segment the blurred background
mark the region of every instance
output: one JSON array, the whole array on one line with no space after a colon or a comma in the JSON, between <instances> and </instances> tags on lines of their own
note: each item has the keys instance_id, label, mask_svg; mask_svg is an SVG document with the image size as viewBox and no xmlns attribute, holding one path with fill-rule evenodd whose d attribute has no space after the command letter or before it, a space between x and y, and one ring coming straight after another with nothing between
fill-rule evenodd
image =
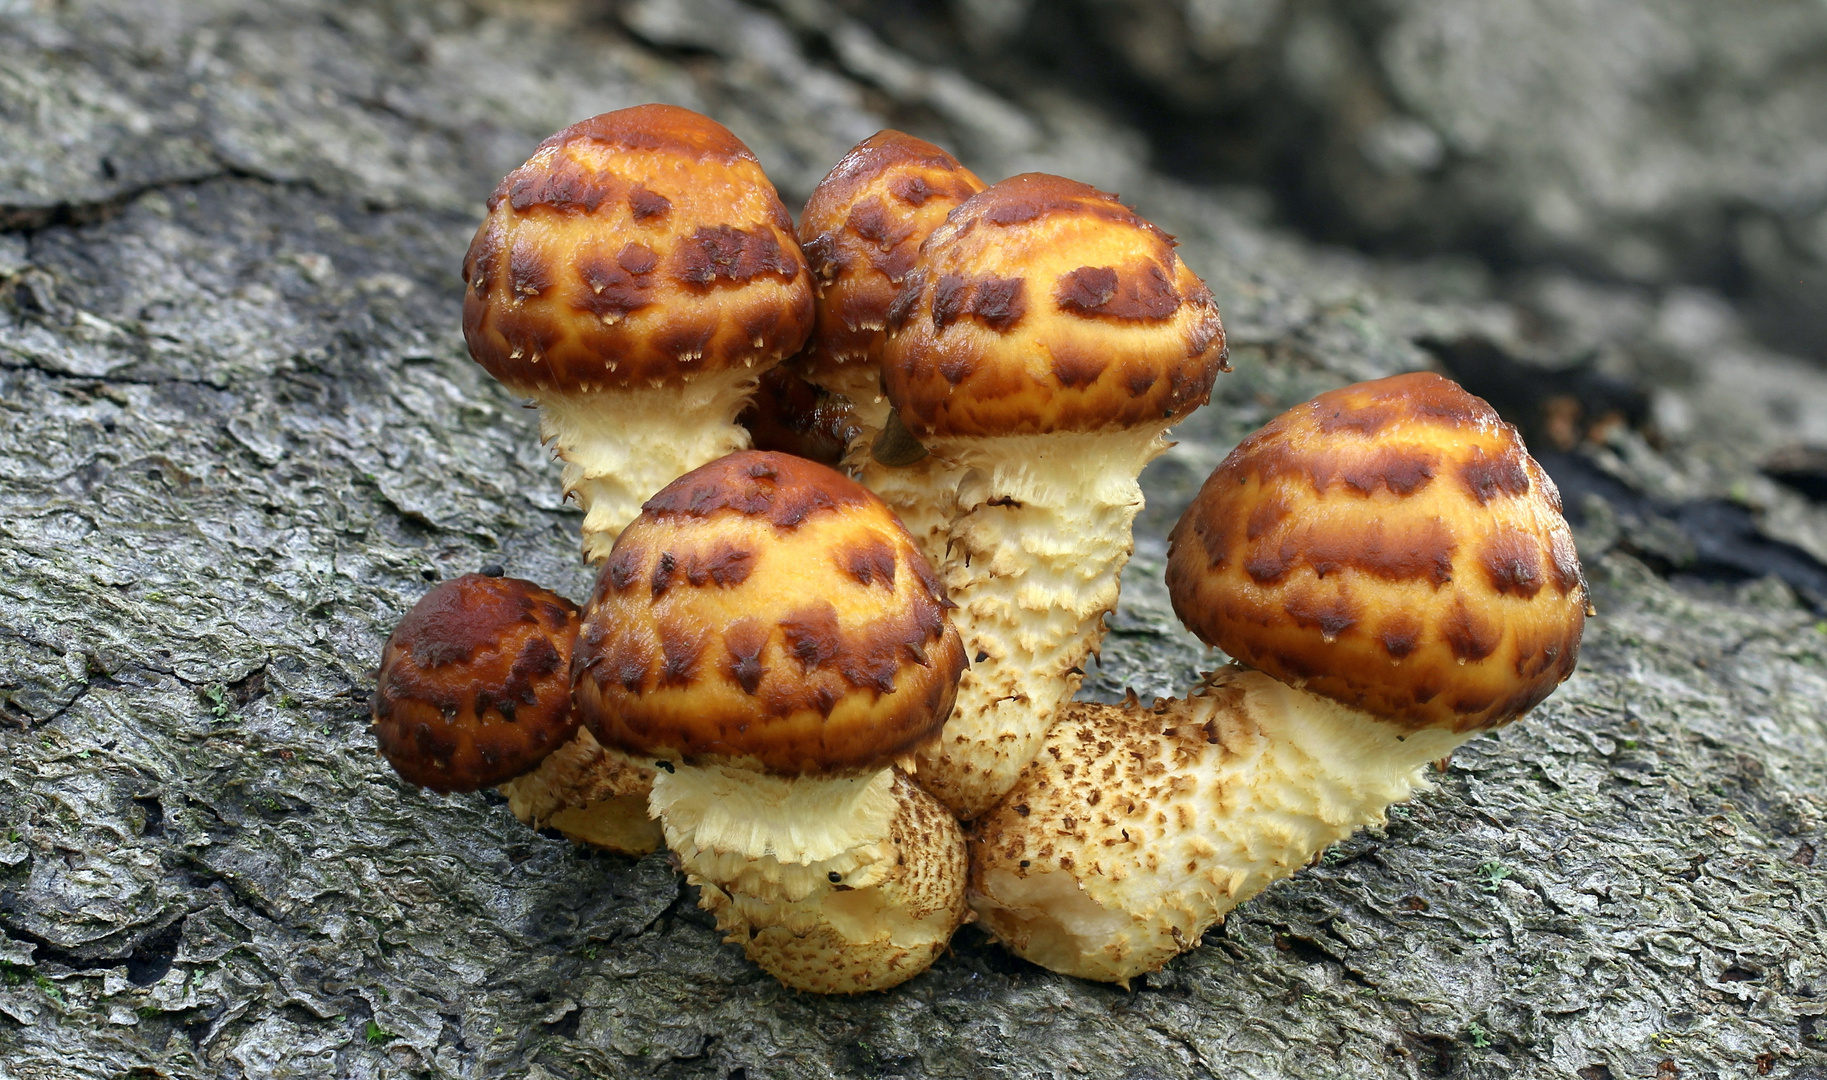
<instances>
[{"instance_id":1,"label":"blurred background","mask_svg":"<svg viewBox=\"0 0 1827 1080\"><path fill-rule=\"evenodd\" d=\"M1068 97L1130 130L1149 166L1190 184L1244 186L1259 192L1277 219L1307 235L1381 254L1469 257L1519 296L1540 295L1556 274L1572 274L1641 297L1666 299L1673 288L1704 288L1767 344L1819 362L1827 359L1827 11L1815 0L1727 3L1692 0L1233 0L838 0L837 7L926 64L950 67L1047 114L1046 98ZM641 5L623 9L633 26L643 22ZM816 20L810 9L786 0L780 6Z\"/></svg>"}]
</instances>

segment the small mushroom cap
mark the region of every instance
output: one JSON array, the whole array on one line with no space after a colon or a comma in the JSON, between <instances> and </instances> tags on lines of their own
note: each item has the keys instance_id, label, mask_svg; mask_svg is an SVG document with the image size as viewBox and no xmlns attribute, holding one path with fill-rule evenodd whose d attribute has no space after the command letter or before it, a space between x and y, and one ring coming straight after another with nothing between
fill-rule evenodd
<instances>
[{"instance_id":1,"label":"small mushroom cap","mask_svg":"<svg viewBox=\"0 0 1827 1080\"><path fill-rule=\"evenodd\" d=\"M1530 710L1572 672L1588 606L1585 582L1557 490L1510 427L1484 402L1445 378L1423 371L1330 391L1283 414L1239 445L1209 478L1171 534L1167 579L1175 610L1198 638L1278 679L1412 728L1434 727L1464 732L1502 725Z\"/></svg>"},{"instance_id":2,"label":"small mushroom cap","mask_svg":"<svg viewBox=\"0 0 1827 1080\"><path fill-rule=\"evenodd\" d=\"M847 399L834 395L810 383L792 366L782 365L762 374L753 399L736 420L750 432L753 448L791 454L834 467L839 466L849 441L858 431L852 406Z\"/></svg>"},{"instance_id":3,"label":"small mushroom cap","mask_svg":"<svg viewBox=\"0 0 1827 1080\"><path fill-rule=\"evenodd\" d=\"M766 365L798 350L813 325L812 282L786 210L749 149L723 126L688 109L648 104L584 120L546 139L527 162L506 176L488 200L488 212L464 259L464 332L472 357L510 388L569 390L687 380L701 374L746 365Z\"/></svg>"},{"instance_id":4,"label":"small mushroom cap","mask_svg":"<svg viewBox=\"0 0 1827 1080\"><path fill-rule=\"evenodd\" d=\"M696 763L735 762L776 774L831 773L883 768L936 736L947 715L965 662L961 640L948 617L939 582L899 522L874 494L829 468L784 454L745 450L684 475L653 497L617 541L589 603L575 663L577 704L598 740L629 752Z\"/></svg>"},{"instance_id":5,"label":"small mushroom cap","mask_svg":"<svg viewBox=\"0 0 1827 1080\"><path fill-rule=\"evenodd\" d=\"M924 241L955 206L986 188L984 182L940 147L896 130L882 130L851 150L815 188L802 213L798 231L817 287L817 325L805 354L796 362L816 381L831 367L851 363L875 364L886 316Z\"/></svg>"},{"instance_id":6,"label":"small mushroom cap","mask_svg":"<svg viewBox=\"0 0 1827 1080\"><path fill-rule=\"evenodd\" d=\"M372 707L373 726L381 752L404 780L440 792L471 791L494 786L531 770L572 735L578 724L571 702L571 658L580 623L577 605L526 580L470 574L438 584L407 613L385 645Z\"/></svg>"},{"instance_id":7,"label":"small mushroom cap","mask_svg":"<svg viewBox=\"0 0 1827 1080\"><path fill-rule=\"evenodd\" d=\"M1169 425L1207 401L1216 374L1226 366L1225 336L1210 291L1176 256L1171 238L1105 193L1080 183L1046 174L1025 174L1001 181L959 205L929 238L889 316L882 365L884 386L914 436L983 436Z\"/></svg>"}]
</instances>

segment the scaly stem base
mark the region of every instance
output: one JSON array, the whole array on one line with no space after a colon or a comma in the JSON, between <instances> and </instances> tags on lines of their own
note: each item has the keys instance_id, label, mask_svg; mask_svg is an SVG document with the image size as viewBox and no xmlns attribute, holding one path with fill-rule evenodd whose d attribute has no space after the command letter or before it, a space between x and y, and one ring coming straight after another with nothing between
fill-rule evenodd
<instances>
[{"instance_id":1,"label":"scaly stem base","mask_svg":"<svg viewBox=\"0 0 1827 1080\"><path fill-rule=\"evenodd\" d=\"M972 853L971 903L988 929L1016 953L1053 971L1120 984L1199 944L1202 934L1238 904L1301 868L1359 827L1384 822L1386 808L1424 789L1423 766L1446 757L1470 735L1432 729L1410 730L1285 685L1252 670L1232 668L1216 673L1187 700L1160 701L1153 708L1077 703L1066 707L1040 755L1003 802L978 822Z\"/></svg>"}]
</instances>

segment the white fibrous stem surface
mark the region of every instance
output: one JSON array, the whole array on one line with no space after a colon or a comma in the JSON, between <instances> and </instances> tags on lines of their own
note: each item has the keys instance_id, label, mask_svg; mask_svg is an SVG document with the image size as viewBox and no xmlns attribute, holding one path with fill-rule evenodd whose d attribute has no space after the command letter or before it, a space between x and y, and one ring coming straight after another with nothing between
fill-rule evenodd
<instances>
[{"instance_id":1,"label":"white fibrous stem surface","mask_svg":"<svg viewBox=\"0 0 1827 1080\"><path fill-rule=\"evenodd\" d=\"M641 504L673 480L717 458L750 447L750 434L734 420L752 396L758 377L757 369L741 368L709 374L685 383L576 392L536 391L531 395L540 407L540 433L564 464L562 480L566 497L574 497L586 515L582 527L584 557L593 563L606 559L619 532L640 513Z\"/></svg>"},{"instance_id":2,"label":"white fibrous stem surface","mask_svg":"<svg viewBox=\"0 0 1827 1080\"><path fill-rule=\"evenodd\" d=\"M1125 982L1190 948L1232 908L1305 865L1362 826L1383 823L1388 807L1427 787L1423 767L1448 756L1473 733L1403 728L1242 668L1215 673L1190 699L1157 702L1153 708L1077 703L1067 707L1040 754L1014 791L980 823L981 846L974 857L971 903L988 928L1018 954L1051 970L1091 979Z\"/></svg>"},{"instance_id":3,"label":"white fibrous stem surface","mask_svg":"<svg viewBox=\"0 0 1827 1080\"><path fill-rule=\"evenodd\" d=\"M895 769L853 778L776 777L729 766L680 766L656 776L651 804L689 881L701 889L700 905L715 915L728 940L741 944L750 958L790 987L822 993L853 993L894 986L929 966L964 918L965 857L962 832L944 808Z\"/></svg>"},{"instance_id":4,"label":"white fibrous stem surface","mask_svg":"<svg viewBox=\"0 0 1827 1080\"><path fill-rule=\"evenodd\" d=\"M1038 749L1059 707L1077 692L1086 662L1102 640L1104 616L1117 605L1120 574L1133 549L1132 524L1144 501L1137 479L1143 467L1166 447L1156 430L1068 433L934 441L933 452L962 470L941 574L970 663L959 684L954 708L937 745L919 758L920 783L962 818L973 819L1007 792Z\"/></svg>"},{"instance_id":5,"label":"white fibrous stem surface","mask_svg":"<svg viewBox=\"0 0 1827 1080\"><path fill-rule=\"evenodd\" d=\"M572 840L637 857L657 849L662 841L659 823L648 815L648 800L655 771L650 762L600 744L586 727L579 727L574 736L545 758L536 770L507 782L500 789L518 819L536 829L553 827Z\"/></svg>"},{"instance_id":6,"label":"white fibrous stem surface","mask_svg":"<svg viewBox=\"0 0 1827 1080\"><path fill-rule=\"evenodd\" d=\"M894 806L892 769L882 769L872 774L831 778L814 776L783 777L725 765L679 765L656 776L650 805L662 822L668 843L688 873L748 895L799 900L828 885L832 872L867 885L881 879Z\"/></svg>"},{"instance_id":7,"label":"white fibrous stem surface","mask_svg":"<svg viewBox=\"0 0 1827 1080\"><path fill-rule=\"evenodd\" d=\"M905 466L884 465L870 457L866 449L855 472L859 482L877 494L902 522L918 548L936 573L941 572L946 559L957 490L964 471L931 454Z\"/></svg>"}]
</instances>

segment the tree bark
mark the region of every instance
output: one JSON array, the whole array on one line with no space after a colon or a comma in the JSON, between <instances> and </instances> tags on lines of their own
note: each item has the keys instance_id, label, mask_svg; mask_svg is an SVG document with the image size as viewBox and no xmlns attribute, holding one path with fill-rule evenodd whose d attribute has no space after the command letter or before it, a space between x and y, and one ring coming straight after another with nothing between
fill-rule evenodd
<instances>
[{"instance_id":1,"label":"tree bark","mask_svg":"<svg viewBox=\"0 0 1827 1080\"><path fill-rule=\"evenodd\" d=\"M1075 105L1011 103L950 70L925 68L841 16L715 0L535 6L334 1L229 7L122 0L0 10L0 837L0 1077L880 1077L1474 1077L1827 1076L1827 688L1827 628L1776 579L1734 585L1670 582L1598 532L1586 553L1597 606L1577 675L1529 719L1461 750L1434 789L1239 910L1199 947L1127 992L1031 968L967 928L934 969L892 992L839 1000L786 992L720 940L663 853L632 862L527 831L493 794L439 797L402 786L374 751L367 710L382 641L430 582L494 563L580 599L589 589L570 509L527 413L464 355L458 264L491 186L548 132L594 112L659 99L708 110L746 139L794 206L848 147L883 126L908 126L957 150L986 177L1042 167L1120 190L1183 241L1182 255L1217 291L1237 367L1144 481L1149 504L1090 695L1174 694L1218 661L1175 624L1161 582L1166 528L1230 445L1276 412L1328 386L1431 364L1417 340L1486 334L1494 306L1427 299L1397 269L1321 249L1260 223L1241 201L1185 188L1149 170L1131 137Z\"/></svg>"}]
</instances>

